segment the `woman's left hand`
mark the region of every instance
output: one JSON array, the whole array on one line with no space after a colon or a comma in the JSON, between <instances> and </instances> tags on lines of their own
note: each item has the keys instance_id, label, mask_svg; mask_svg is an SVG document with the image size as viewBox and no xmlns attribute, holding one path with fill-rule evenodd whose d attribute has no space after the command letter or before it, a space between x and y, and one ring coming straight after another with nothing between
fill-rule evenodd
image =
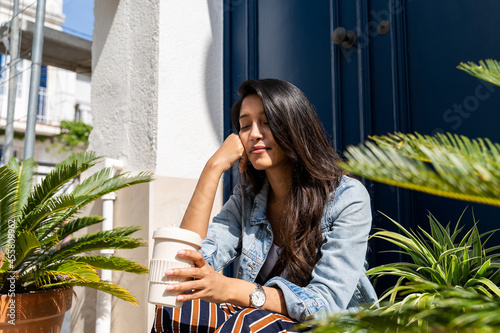
<instances>
[{"instance_id":1,"label":"woman's left hand","mask_svg":"<svg viewBox=\"0 0 500 333\"><path fill-rule=\"evenodd\" d=\"M194 260L195 267L171 269L166 272L166 276L173 276L180 277L193 278L195 280L183 282L176 284L167 285L166 290L173 292L181 292L192 291L194 292L181 294L177 296L177 301L186 301L196 299L202 299L209 302L217 303L226 302L228 298L227 287L229 278L215 271L205 260L202 254L198 251L186 250L181 250L176 254L182 258Z\"/></svg>"}]
</instances>

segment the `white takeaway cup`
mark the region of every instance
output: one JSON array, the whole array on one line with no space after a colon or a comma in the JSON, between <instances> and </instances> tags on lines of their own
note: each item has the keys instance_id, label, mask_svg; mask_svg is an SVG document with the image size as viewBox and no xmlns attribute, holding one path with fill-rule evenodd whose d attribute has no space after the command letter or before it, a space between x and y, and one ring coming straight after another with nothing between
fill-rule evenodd
<instances>
[{"instance_id":1,"label":"white takeaway cup","mask_svg":"<svg viewBox=\"0 0 500 333\"><path fill-rule=\"evenodd\" d=\"M177 301L176 297L181 292L172 292L166 291L167 284L173 284L190 280L189 278L173 277L166 276L165 273L168 269L190 267L195 266L192 260L181 258L177 255L178 250L192 250L196 251L201 248L202 240L198 233L173 226L168 227L163 227L156 230L153 235L154 243L153 255L150 261L149 284L149 297L148 302L169 307L180 307L182 302Z\"/></svg>"}]
</instances>

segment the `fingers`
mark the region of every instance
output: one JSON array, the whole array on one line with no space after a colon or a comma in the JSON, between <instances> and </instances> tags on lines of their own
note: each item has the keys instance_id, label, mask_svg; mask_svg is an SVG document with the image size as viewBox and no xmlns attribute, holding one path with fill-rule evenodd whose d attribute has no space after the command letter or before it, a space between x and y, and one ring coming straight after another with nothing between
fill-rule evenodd
<instances>
[{"instance_id":1,"label":"fingers","mask_svg":"<svg viewBox=\"0 0 500 333\"><path fill-rule=\"evenodd\" d=\"M194 281L182 282L184 283L171 284L167 284L165 288L167 291L174 292L185 292L194 290L203 289L198 280L192 280Z\"/></svg>"},{"instance_id":2,"label":"fingers","mask_svg":"<svg viewBox=\"0 0 500 333\"><path fill-rule=\"evenodd\" d=\"M177 253L178 256L184 258L193 260L195 267L203 267L206 263L206 262L203 256L200 252L191 250L179 250Z\"/></svg>"},{"instance_id":3,"label":"fingers","mask_svg":"<svg viewBox=\"0 0 500 333\"><path fill-rule=\"evenodd\" d=\"M195 267L182 268L178 268L170 269L165 272L165 275L170 276L182 277L187 278L202 279L206 275L202 268L205 268L205 273L207 267L212 268L208 266L203 256L200 252L191 250L179 250L177 254L180 257L187 259L193 260Z\"/></svg>"},{"instance_id":4,"label":"fingers","mask_svg":"<svg viewBox=\"0 0 500 333\"><path fill-rule=\"evenodd\" d=\"M204 293L203 293L200 291L195 291L185 294L181 294L177 296L177 300L182 302L187 301L195 300L196 299L200 299L204 297Z\"/></svg>"},{"instance_id":5,"label":"fingers","mask_svg":"<svg viewBox=\"0 0 500 333\"><path fill-rule=\"evenodd\" d=\"M240 138L239 135L233 133L233 134L229 135L234 138L238 145L239 157L239 170L242 174L246 172L247 168L248 161L248 157L245 151L245 149L243 143Z\"/></svg>"},{"instance_id":6,"label":"fingers","mask_svg":"<svg viewBox=\"0 0 500 333\"><path fill-rule=\"evenodd\" d=\"M240 159L239 164L239 170L242 174L246 172L247 168L248 161L248 157L246 153L244 152Z\"/></svg>"},{"instance_id":7,"label":"fingers","mask_svg":"<svg viewBox=\"0 0 500 333\"><path fill-rule=\"evenodd\" d=\"M184 268L170 269L165 272L165 275L175 277L192 278L196 279L200 279L204 277L204 275L201 269L193 267L194 268Z\"/></svg>"},{"instance_id":8,"label":"fingers","mask_svg":"<svg viewBox=\"0 0 500 333\"><path fill-rule=\"evenodd\" d=\"M166 285L165 290L168 292L177 293L181 293L176 296L177 301L186 301L203 298L209 297L214 293L208 287L212 284L208 281L200 280L193 280L189 281L180 283Z\"/></svg>"},{"instance_id":9,"label":"fingers","mask_svg":"<svg viewBox=\"0 0 500 333\"><path fill-rule=\"evenodd\" d=\"M242 142L239 136L233 133L227 137L222 145L212 157L212 161L218 162L215 164L223 167L223 171L227 171L235 163L241 158L245 150Z\"/></svg>"}]
</instances>

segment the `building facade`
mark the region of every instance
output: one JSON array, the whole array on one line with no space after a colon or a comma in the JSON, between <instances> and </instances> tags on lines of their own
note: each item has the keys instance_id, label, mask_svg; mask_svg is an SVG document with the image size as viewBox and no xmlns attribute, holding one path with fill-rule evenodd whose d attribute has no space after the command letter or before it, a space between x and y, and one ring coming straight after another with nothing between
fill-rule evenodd
<instances>
[{"instance_id":1,"label":"building facade","mask_svg":"<svg viewBox=\"0 0 500 333\"><path fill-rule=\"evenodd\" d=\"M64 159L71 151L60 152L62 146L58 143L57 136L60 132L60 124L62 120L80 120L88 124L92 123L90 108L90 73L79 73L47 64L42 59L42 63L37 113L36 139L35 144L34 157L39 163L54 164ZM15 135L13 145L13 156L22 159L24 152L24 137L26 126L30 80L31 61L29 59L29 51L21 50L21 59L15 62L17 69L17 83L14 118L14 127ZM0 154L2 153L5 140L3 133L6 125L7 116L10 66L15 65L8 53L0 55L0 127L2 131L0 137ZM63 2L56 0L48 0L46 4L46 11L45 26L50 29L61 32L65 17L63 13ZM21 28L21 41L27 26L35 21L36 2L20 0L19 24ZM4 43L8 43L9 31L9 25L12 19L12 1L1 1L0 6L0 21L3 36L2 40L4 51L8 51ZM80 147L75 150L82 150L86 147Z\"/></svg>"}]
</instances>

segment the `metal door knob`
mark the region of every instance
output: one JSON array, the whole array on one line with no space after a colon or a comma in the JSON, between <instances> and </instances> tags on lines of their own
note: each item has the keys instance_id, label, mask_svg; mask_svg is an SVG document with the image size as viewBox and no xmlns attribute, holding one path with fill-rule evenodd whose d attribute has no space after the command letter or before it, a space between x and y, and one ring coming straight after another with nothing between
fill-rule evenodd
<instances>
[{"instance_id":1,"label":"metal door knob","mask_svg":"<svg viewBox=\"0 0 500 333\"><path fill-rule=\"evenodd\" d=\"M357 37L355 33L352 31L346 31L346 29L342 27L338 27L333 31L332 35L332 39L333 43L339 45L339 44L346 49L350 49L351 48L355 45L357 41Z\"/></svg>"}]
</instances>

